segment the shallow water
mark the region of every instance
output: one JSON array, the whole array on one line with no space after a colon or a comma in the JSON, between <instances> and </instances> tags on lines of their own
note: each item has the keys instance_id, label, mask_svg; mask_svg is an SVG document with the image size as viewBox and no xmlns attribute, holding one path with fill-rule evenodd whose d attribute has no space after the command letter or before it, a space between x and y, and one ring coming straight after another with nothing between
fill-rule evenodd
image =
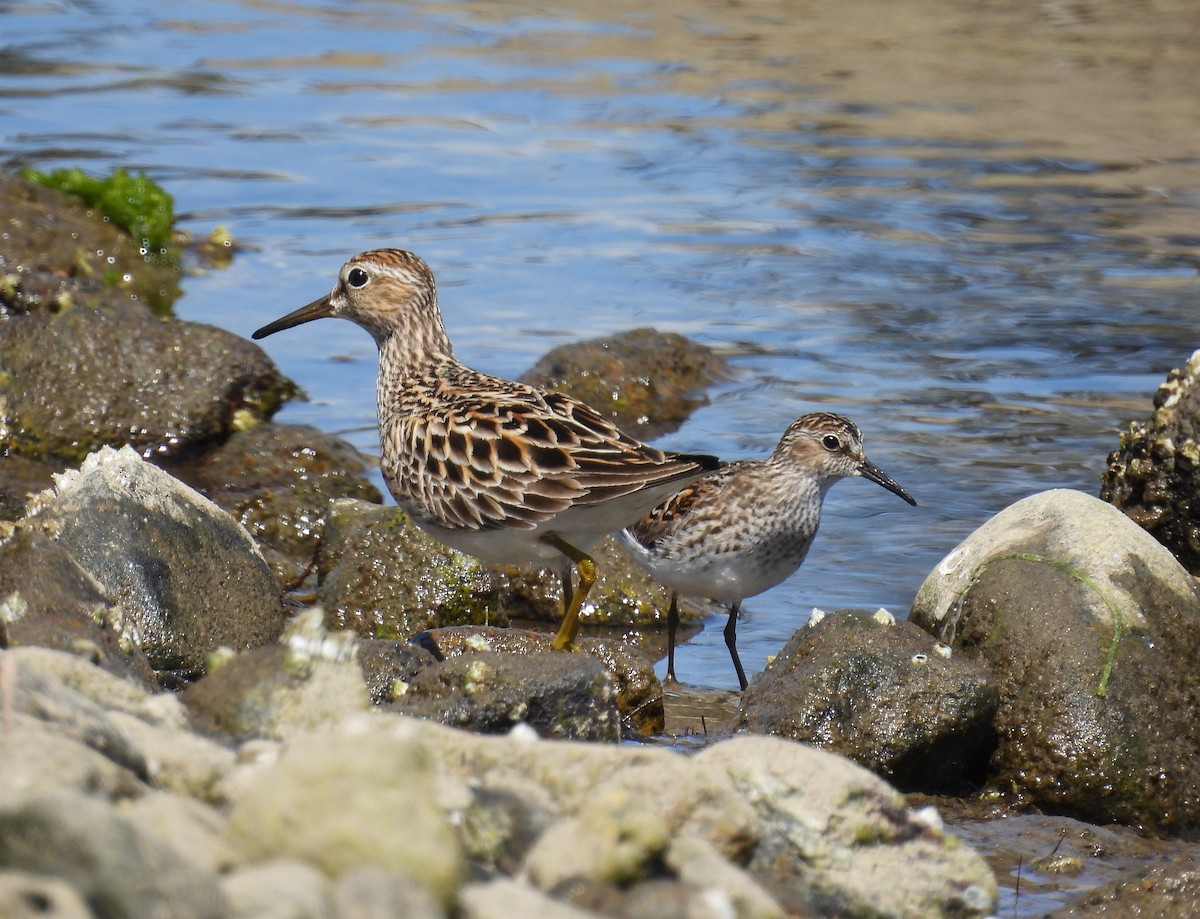
<instances>
[{"instance_id":1,"label":"shallow water","mask_svg":"<svg viewBox=\"0 0 1200 919\"><path fill-rule=\"evenodd\" d=\"M1200 120L1200 8L1189 2L1094 2L967 5L923 0L906 4L689 0L665 4L517 3L0 2L0 165L145 170L175 194L182 225L200 235L223 223L246 248L228 269L188 277L177 314L244 334L328 290L343 258L369 246L402 245L423 254L439 277L446 320L461 358L490 373L517 376L550 346L646 324L684 333L731 354L738 375L712 392L712 402L660 445L736 457L765 455L791 419L820 406L849 414L864 430L870 455L919 500L915 510L864 480L841 483L829 496L821 535L800 574L747 604L738 639L747 670L758 670L815 606L886 606L901 616L937 559L994 512L1026 494L1061 485L1096 493L1105 458L1128 420L1148 416L1154 386L1197 345L1200 182L1194 131ZM376 449L371 339L348 323L322 322L266 340L266 349L313 397L278 416L344 433L365 451ZM735 682L716 619L679 657L681 678L723 688Z\"/></svg>"}]
</instances>

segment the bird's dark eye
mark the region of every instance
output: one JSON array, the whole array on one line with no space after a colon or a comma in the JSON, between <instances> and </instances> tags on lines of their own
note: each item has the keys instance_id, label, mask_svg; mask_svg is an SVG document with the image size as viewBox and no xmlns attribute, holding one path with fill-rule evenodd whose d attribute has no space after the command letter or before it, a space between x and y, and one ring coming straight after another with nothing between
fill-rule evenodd
<instances>
[{"instance_id":1,"label":"bird's dark eye","mask_svg":"<svg viewBox=\"0 0 1200 919\"><path fill-rule=\"evenodd\" d=\"M347 280L350 285L355 288L361 288L367 284L370 279L369 274L361 268L356 267L350 270L347 276Z\"/></svg>"},{"instance_id":2,"label":"bird's dark eye","mask_svg":"<svg viewBox=\"0 0 1200 919\"><path fill-rule=\"evenodd\" d=\"M833 451L839 449L841 446L841 440L835 435L831 434L827 434L822 437L822 445L828 450Z\"/></svg>"}]
</instances>

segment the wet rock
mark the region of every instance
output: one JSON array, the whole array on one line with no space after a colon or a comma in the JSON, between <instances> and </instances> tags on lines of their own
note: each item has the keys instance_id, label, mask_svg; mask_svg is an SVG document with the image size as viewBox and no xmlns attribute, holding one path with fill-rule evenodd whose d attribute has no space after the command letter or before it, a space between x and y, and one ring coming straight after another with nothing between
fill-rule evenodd
<instances>
[{"instance_id":1,"label":"wet rock","mask_svg":"<svg viewBox=\"0 0 1200 919\"><path fill-rule=\"evenodd\" d=\"M521 723L529 724L542 736L581 740L617 742L622 734L614 684L605 667L593 658L547 651L522 654L484 651L453 657L419 671L407 685L407 691L395 698L390 707L397 711L482 733L504 733Z\"/></svg>"},{"instance_id":2,"label":"wet rock","mask_svg":"<svg viewBox=\"0 0 1200 919\"><path fill-rule=\"evenodd\" d=\"M1200 824L1200 695L1190 681L1179 677L1200 667L1200 593L1195 582L1167 550L1110 505L1078 492L1055 490L1024 499L992 518L945 558L919 589L910 619L989 666L1001 698L996 724L999 746L991 764L987 786L1017 802L1099 823L1122 823L1164 833L1192 833Z\"/></svg>"},{"instance_id":3,"label":"wet rock","mask_svg":"<svg viewBox=\"0 0 1200 919\"><path fill-rule=\"evenodd\" d=\"M677 429L695 409L708 403L702 390L728 375L727 362L709 348L679 335L642 327L607 337L572 343L552 349L519 379L533 385L570 394L606 414L625 431L646 441Z\"/></svg>"},{"instance_id":4,"label":"wet rock","mask_svg":"<svg viewBox=\"0 0 1200 919\"><path fill-rule=\"evenodd\" d=\"M1034 814L999 814L986 818L955 819L954 833L986 856L1003 888L998 917L1016 914L1056 917L1079 915L1158 917L1162 919L1198 915L1188 904L1187 888L1174 890L1171 879L1195 866L1200 858L1200 847L1194 842L1156 837L1115 825L1100 827L1069 818ZM1160 907L1139 913L1141 894L1155 892L1145 903ZM1181 896L1173 908L1163 908L1177 893ZM1092 914L1083 907L1089 902L1093 907L1108 904ZM1120 901L1129 896L1130 909Z\"/></svg>"},{"instance_id":5,"label":"wet rock","mask_svg":"<svg viewBox=\"0 0 1200 919\"><path fill-rule=\"evenodd\" d=\"M1137 917L1141 919L1174 919L1178 917L1200 915L1200 872L1194 854L1166 859L1167 863L1152 864L1132 877L1124 877L1073 898L1067 905L1049 914L1049 919L1112 919L1116 917Z\"/></svg>"},{"instance_id":6,"label":"wet rock","mask_svg":"<svg viewBox=\"0 0 1200 919\"><path fill-rule=\"evenodd\" d=\"M442 905L448 905L456 895L463 870L462 853L451 825L436 802L434 761L423 744L411 738L366 733L353 736L320 733L300 736L285 745L278 762L268 768L234 801L229 814L229 835L250 862L292 857L316 866L333 879L371 865L412 879L428 887Z\"/></svg>"},{"instance_id":7,"label":"wet rock","mask_svg":"<svg viewBox=\"0 0 1200 919\"><path fill-rule=\"evenodd\" d=\"M663 727L662 687L648 661L624 642L584 637L577 640L576 645L581 653L599 661L611 677L619 716L628 731L643 734L657 734ZM517 656L545 653L562 654L551 650L552 638L549 634L524 630L477 626L429 630L417 636L416 642L441 659L463 654L473 655L483 651L495 651ZM547 661L549 666L571 672L570 662L578 656L568 654L562 668ZM538 690L539 694L552 700L554 691L548 686ZM538 681L536 667L530 675L531 680Z\"/></svg>"},{"instance_id":8,"label":"wet rock","mask_svg":"<svg viewBox=\"0 0 1200 919\"><path fill-rule=\"evenodd\" d=\"M68 550L43 531L25 526L0 545L0 619L5 625L7 646L38 646L66 651L83 657L117 675L130 677L149 687L155 682L154 671L139 645L121 637L111 625L122 617L122 611L107 598L99 584L80 567Z\"/></svg>"},{"instance_id":9,"label":"wet rock","mask_svg":"<svg viewBox=\"0 0 1200 919\"><path fill-rule=\"evenodd\" d=\"M6 216L6 231L0 238L0 305L0 314L56 313L78 307L92 308L105 303L139 300L157 309L167 308L179 296L180 266L149 261L141 253L141 243L74 196L0 173L0 209Z\"/></svg>"},{"instance_id":10,"label":"wet rock","mask_svg":"<svg viewBox=\"0 0 1200 919\"><path fill-rule=\"evenodd\" d=\"M436 659L430 651L405 641L385 639L359 639L356 657L372 702L378 704L388 702L407 691L407 685L420 670L435 663Z\"/></svg>"},{"instance_id":11,"label":"wet rock","mask_svg":"<svg viewBox=\"0 0 1200 919\"><path fill-rule=\"evenodd\" d=\"M418 529L401 509L346 500L333 503L327 531L318 554L319 602L327 609L331 628L350 628L365 637L408 639L422 630L455 625L504 625L515 619L556 623L562 616L561 584L557 571L528 565L490 565L444 546ZM591 549L599 575L581 615L583 626L642 626L664 624L669 594L639 570L626 553L610 538ZM681 615L690 622L699 615L696 607L681 608Z\"/></svg>"},{"instance_id":12,"label":"wet rock","mask_svg":"<svg viewBox=\"0 0 1200 919\"><path fill-rule=\"evenodd\" d=\"M94 919L94 915L80 896L70 885L57 879L29 872L0 870L0 914L9 919Z\"/></svg>"},{"instance_id":13,"label":"wet rock","mask_svg":"<svg viewBox=\"0 0 1200 919\"><path fill-rule=\"evenodd\" d=\"M227 909L215 875L197 868L165 838L148 833L111 805L78 793L56 791L18 796L0 796L0 867L61 878L78 891L98 919L156 919L166 914L178 919L223 919Z\"/></svg>"},{"instance_id":14,"label":"wet rock","mask_svg":"<svg viewBox=\"0 0 1200 919\"><path fill-rule=\"evenodd\" d=\"M1100 498L1113 504L1167 547L1192 574L1200 573L1200 505L1194 498L1200 490L1200 372L1200 351L1196 351L1185 366L1172 371L1153 397L1154 413L1148 421L1132 423L1120 436L1120 448L1109 455L1107 467L1103 475Z\"/></svg>"},{"instance_id":15,"label":"wet rock","mask_svg":"<svg viewBox=\"0 0 1200 919\"><path fill-rule=\"evenodd\" d=\"M996 742L992 724L1000 699L984 666L952 653L948 645L937 647L928 634L911 623L850 610L841 611L799 631L744 693L735 729L784 737L813 744L845 756L907 790L953 791L981 779Z\"/></svg>"},{"instance_id":16,"label":"wet rock","mask_svg":"<svg viewBox=\"0 0 1200 919\"><path fill-rule=\"evenodd\" d=\"M224 444L188 462L171 466L171 472L233 515L261 545L272 551L268 558L282 587L299 579L312 562L324 533L331 500L347 497L377 504L383 499L367 476L368 462L350 443L309 426L262 423L234 433Z\"/></svg>"},{"instance_id":17,"label":"wet rock","mask_svg":"<svg viewBox=\"0 0 1200 919\"><path fill-rule=\"evenodd\" d=\"M26 524L47 532L98 585L109 602L120 606L122 635L142 648L152 666L159 670L199 670L206 654L220 646L251 648L275 639L282 626L282 612L272 575L249 536L229 515L126 447L119 451L107 447L87 459L80 470L60 476L54 493L41 498Z\"/></svg>"},{"instance_id":18,"label":"wet rock","mask_svg":"<svg viewBox=\"0 0 1200 919\"><path fill-rule=\"evenodd\" d=\"M467 623L505 623L503 589L481 562L450 549L422 533L399 508L368 505L361 502L338 501L331 510L328 533L318 556L319 601L327 611L330 628L349 628L364 637L408 639L420 631L440 625Z\"/></svg>"},{"instance_id":19,"label":"wet rock","mask_svg":"<svg viewBox=\"0 0 1200 919\"><path fill-rule=\"evenodd\" d=\"M186 688L182 696L194 722L207 731L241 741L259 737L281 739L337 722L350 714L368 709L370 702L355 656L355 637L350 633L328 634L324 627L324 612L318 607L301 614L289 625L282 642L237 654L213 667L204 678Z\"/></svg>"},{"instance_id":20,"label":"wet rock","mask_svg":"<svg viewBox=\"0 0 1200 919\"><path fill-rule=\"evenodd\" d=\"M24 516L31 495L52 486L54 472L60 471L61 463L45 463L10 454L0 456L0 521L15 522Z\"/></svg>"},{"instance_id":21,"label":"wet rock","mask_svg":"<svg viewBox=\"0 0 1200 919\"><path fill-rule=\"evenodd\" d=\"M18 316L0 324L0 445L4 452L74 464L104 445L130 445L144 456L164 461L180 458L224 441L239 424L268 417L297 391L257 345L214 327L175 320L161 321L139 304L121 303L98 309L73 309L54 316Z\"/></svg>"}]
</instances>

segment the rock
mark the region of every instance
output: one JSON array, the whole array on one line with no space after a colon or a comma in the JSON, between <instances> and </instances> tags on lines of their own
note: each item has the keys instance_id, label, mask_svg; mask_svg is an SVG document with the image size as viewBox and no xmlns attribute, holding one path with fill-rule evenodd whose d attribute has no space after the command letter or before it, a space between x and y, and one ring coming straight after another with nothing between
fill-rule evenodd
<instances>
[{"instance_id":1,"label":"rock","mask_svg":"<svg viewBox=\"0 0 1200 919\"><path fill-rule=\"evenodd\" d=\"M430 651L408 642L388 639L360 639L357 645L357 660L371 700L377 704L388 702L407 691L407 684L424 668L436 663L436 659Z\"/></svg>"},{"instance_id":2,"label":"rock","mask_svg":"<svg viewBox=\"0 0 1200 919\"><path fill-rule=\"evenodd\" d=\"M996 742L992 723L999 703L998 693L983 664L952 654L948 645L937 647L929 635L911 623L892 620L885 622L862 611L841 611L795 633L789 643L744 692L735 728L814 744L845 756L907 790L954 791L981 780Z\"/></svg>"},{"instance_id":3,"label":"rock","mask_svg":"<svg viewBox=\"0 0 1200 919\"><path fill-rule=\"evenodd\" d=\"M366 710L371 705L355 657L356 641L351 632L327 633L324 627L324 612L318 607L306 611L290 623L281 643L237 654L213 668L203 679L187 687L182 697L194 721L206 730L240 741L261 738L284 739L305 731L318 730L343 720L347 715Z\"/></svg>"},{"instance_id":4,"label":"rock","mask_svg":"<svg viewBox=\"0 0 1200 919\"><path fill-rule=\"evenodd\" d=\"M374 868L367 868L343 875L336 883L333 892L334 911L338 919L395 919L400 916L406 919L444 919L445 914L425 887L405 877Z\"/></svg>"},{"instance_id":5,"label":"rock","mask_svg":"<svg viewBox=\"0 0 1200 919\"><path fill-rule=\"evenodd\" d=\"M110 800L132 797L144 793L145 787L134 772L75 739L61 736L35 724L22 721L10 731L0 732L0 762L4 763L3 787L6 794L27 794L66 789Z\"/></svg>"},{"instance_id":6,"label":"rock","mask_svg":"<svg viewBox=\"0 0 1200 919\"><path fill-rule=\"evenodd\" d=\"M331 628L350 628L363 637L406 639L425 629L446 624L506 622L499 587L481 562L448 548L422 533L399 508L368 505L361 502L337 501L331 511L328 536L322 544L317 562L320 585L318 599L327 611Z\"/></svg>"},{"instance_id":7,"label":"rock","mask_svg":"<svg viewBox=\"0 0 1200 919\"><path fill-rule=\"evenodd\" d=\"M652 665L634 650L619 641L581 637L575 644L580 652L599 661L611 676L616 693L616 704L626 731L643 734L655 734L663 729L662 685L654 674ZM429 630L417 636L416 642L440 659L462 654L475 654L485 650L521 655L551 651L552 635L518 629L503 629L478 626ZM539 694L551 700L555 691L547 687L540 690ZM531 680L538 680L536 669L530 676Z\"/></svg>"},{"instance_id":8,"label":"rock","mask_svg":"<svg viewBox=\"0 0 1200 919\"><path fill-rule=\"evenodd\" d=\"M611 789L605 794L599 795L575 816L559 821L544 832L530 851L525 861L525 871L536 886L547 891L563 890L580 881L595 881L622 888L649 876L662 862L671 840L671 825L664 815L648 808L640 795L631 794L622 789Z\"/></svg>"},{"instance_id":9,"label":"rock","mask_svg":"<svg viewBox=\"0 0 1200 919\"><path fill-rule=\"evenodd\" d=\"M110 805L77 793L57 791L18 796L0 796L0 867L62 879L81 894L97 919L156 919L167 914L174 919L223 919L227 908L215 875L197 868L167 838L150 834Z\"/></svg>"},{"instance_id":10,"label":"rock","mask_svg":"<svg viewBox=\"0 0 1200 919\"><path fill-rule=\"evenodd\" d=\"M28 872L5 870L0 870L0 914L9 919L94 919L94 915L80 896L70 885L57 879Z\"/></svg>"},{"instance_id":11,"label":"rock","mask_svg":"<svg viewBox=\"0 0 1200 919\"><path fill-rule=\"evenodd\" d=\"M224 818L219 811L183 795L159 791L151 791L126 804L123 812L136 825L151 835L169 839L181 851L186 853L190 862L202 871L216 875L224 874L237 864L236 852L226 839Z\"/></svg>"},{"instance_id":12,"label":"rock","mask_svg":"<svg viewBox=\"0 0 1200 919\"><path fill-rule=\"evenodd\" d=\"M987 915L996 897L996 882L982 859L941 829L940 823L905 807L903 797L879 778L841 758L809 746L766 737L740 736L716 744L695 756L698 767L723 770L743 797L753 803L758 819L759 839L745 867L781 898L784 911L824 915L913 917Z\"/></svg>"},{"instance_id":13,"label":"rock","mask_svg":"<svg viewBox=\"0 0 1200 919\"><path fill-rule=\"evenodd\" d=\"M1154 414L1148 421L1132 423L1120 436L1119 448L1109 455L1107 467L1102 476L1101 499L1112 503L1167 547L1192 574L1200 573L1200 507L1194 497L1200 489L1200 386L1200 350L1190 356L1185 368L1172 370L1153 398Z\"/></svg>"},{"instance_id":14,"label":"rock","mask_svg":"<svg viewBox=\"0 0 1200 919\"><path fill-rule=\"evenodd\" d=\"M595 919L596 914L553 899L531 886L509 878L501 878L485 883L467 885L462 894L461 919L511 919L518 916L542 919Z\"/></svg>"},{"instance_id":15,"label":"rock","mask_svg":"<svg viewBox=\"0 0 1200 919\"><path fill-rule=\"evenodd\" d=\"M322 873L306 863L288 859L279 859L243 868L224 879L222 888L230 904L232 919L342 919L335 913L332 905L328 881Z\"/></svg>"},{"instance_id":16,"label":"rock","mask_svg":"<svg viewBox=\"0 0 1200 919\"><path fill-rule=\"evenodd\" d=\"M350 443L309 426L261 423L235 433L221 446L185 463L173 465L170 471L232 514L260 544L273 551L269 556L281 587L297 580L310 565L324 534L331 501L345 497L378 504L382 497L367 477L368 462Z\"/></svg>"},{"instance_id":17,"label":"rock","mask_svg":"<svg viewBox=\"0 0 1200 919\"><path fill-rule=\"evenodd\" d=\"M1028 497L993 517L947 556L920 587L910 619L982 662L992 671L1001 700L996 722L999 743L986 784L1020 803L1098 823L1123 823L1162 833L1192 833L1200 824L1200 699L1191 681L1179 677L1200 667L1200 593L1195 582L1166 549L1109 504L1075 491L1056 490Z\"/></svg>"},{"instance_id":18,"label":"rock","mask_svg":"<svg viewBox=\"0 0 1200 919\"><path fill-rule=\"evenodd\" d=\"M558 571L529 565L491 565L450 549L423 533L400 509L341 499L332 506L326 536L318 552L319 601L327 608L332 628L351 628L364 637L407 639L426 629L465 624L503 626L516 619L556 623L562 616L561 586ZM596 562L598 577L581 617L584 626L663 626L670 594L650 579L611 538L604 539L590 550ZM695 605L680 603L681 618L685 623L696 622L704 613Z\"/></svg>"},{"instance_id":19,"label":"rock","mask_svg":"<svg viewBox=\"0 0 1200 919\"><path fill-rule=\"evenodd\" d=\"M0 670L6 671L3 678L8 687L10 711L42 723L39 727L82 743L143 781L148 777L149 768L142 753L137 749L103 709L74 689L29 667L20 666L11 649L0 656Z\"/></svg>"},{"instance_id":20,"label":"rock","mask_svg":"<svg viewBox=\"0 0 1200 919\"><path fill-rule=\"evenodd\" d=\"M49 315L75 308L92 308L106 303L142 301L157 309L167 309L179 294L180 266L145 259L141 251L142 241L119 229L102 214L89 208L77 197L12 176L0 174L0 208L6 215L7 232L0 238L0 274L12 279L8 290L0 289L0 315L35 313Z\"/></svg>"},{"instance_id":21,"label":"rock","mask_svg":"<svg viewBox=\"0 0 1200 919\"><path fill-rule=\"evenodd\" d=\"M41 495L26 524L46 531L99 586L108 601L119 605L124 617L122 633L144 650L150 663L158 670L200 670L206 654L221 646L252 648L275 639L282 626L282 610L271 573L247 533L226 513L126 447L118 451L107 447L90 457L78 471L59 476L54 494Z\"/></svg>"},{"instance_id":22,"label":"rock","mask_svg":"<svg viewBox=\"0 0 1200 919\"><path fill-rule=\"evenodd\" d=\"M642 327L608 337L576 342L552 349L519 379L541 388L565 392L602 411L628 433L647 441L677 429L695 409L708 403L702 390L729 375L725 360L709 348L680 335Z\"/></svg>"},{"instance_id":23,"label":"rock","mask_svg":"<svg viewBox=\"0 0 1200 919\"><path fill-rule=\"evenodd\" d=\"M459 823L460 836L468 861L489 874L517 875L531 848L557 818L541 801L504 789L495 789L469 781L470 800L456 811L462 816ZM530 734L528 730L517 729L513 735Z\"/></svg>"},{"instance_id":24,"label":"rock","mask_svg":"<svg viewBox=\"0 0 1200 919\"><path fill-rule=\"evenodd\" d=\"M107 598L100 586L50 534L24 526L0 545L0 622L6 626L8 647L35 646L65 651L84 658L118 676L127 676L148 687L156 682L154 672L139 644L122 636L109 624L121 619L122 611Z\"/></svg>"},{"instance_id":25,"label":"rock","mask_svg":"<svg viewBox=\"0 0 1200 919\"><path fill-rule=\"evenodd\" d=\"M436 803L434 763L424 745L414 739L380 734L343 735L320 733L300 736L285 745L278 762L268 768L233 802L228 819L231 838L252 862L278 858L296 858L318 867L334 879L371 865L425 884L444 907L455 899L463 870L462 853L451 825Z\"/></svg>"},{"instance_id":26,"label":"rock","mask_svg":"<svg viewBox=\"0 0 1200 919\"><path fill-rule=\"evenodd\" d=\"M686 888L701 892L709 900L716 900L722 908L713 911L719 915L733 915L747 919L782 919L785 913L778 901L746 871L725 859L707 840L693 836L675 839L666 854L666 864L681 880Z\"/></svg>"},{"instance_id":27,"label":"rock","mask_svg":"<svg viewBox=\"0 0 1200 919\"><path fill-rule=\"evenodd\" d=\"M526 851L522 874L556 899L567 898L578 908L623 900L621 882L646 885L647 903L665 890L653 882L688 880L688 889L704 902L743 902L768 912L774 897L785 914L859 916L984 916L992 906L997 888L982 859L943 831L936 816L907 809L900 794L870 773L833 754L777 738L743 736L717 743L691 758L657 748L576 744L535 740L525 731L502 737L471 736L429 723L372 718L347 725L352 737L384 732L421 742L442 766L442 777L477 794L482 790L510 801L498 814L525 814L526 820L483 819L493 843L482 843L473 820L462 823L468 832L467 851L522 851L522 845L496 844L513 827L549 822ZM714 854L730 864L730 874L703 867ZM460 812L471 814L473 806L445 793L441 797ZM702 839L707 846L679 847L684 839Z\"/></svg>"},{"instance_id":28,"label":"rock","mask_svg":"<svg viewBox=\"0 0 1200 919\"><path fill-rule=\"evenodd\" d=\"M1173 919L1177 917L1200 915L1200 872L1197 868L1194 856L1182 855L1166 862L1149 865L1132 877L1124 877L1072 898L1067 904L1049 915L1049 919L1112 919L1116 917L1140 917L1144 919Z\"/></svg>"},{"instance_id":29,"label":"rock","mask_svg":"<svg viewBox=\"0 0 1200 919\"><path fill-rule=\"evenodd\" d=\"M67 688L108 713L125 713L151 725L181 729L186 723L186 717L177 697L168 693L154 692L135 682L119 678L106 670L76 655L42 648L15 648L0 656L0 660L10 659L18 673L34 673Z\"/></svg>"},{"instance_id":30,"label":"rock","mask_svg":"<svg viewBox=\"0 0 1200 919\"><path fill-rule=\"evenodd\" d=\"M60 463L45 463L29 459L13 454L6 455L0 454L0 521L15 522L24 516L30 495L53 486L53 473L59 470Z\"/></svg>"},{"instance_id":31,"label":"rock","mask_svg":"<svg viewBox=\"0 0 1200 919\"><path fill-rule=\"evenodd\" d=\"M0 429L5 434L0 448L33 459L52 458L72 465L104 446L129 445L142 455L164 461L185 456L224 441L240 423L270 416L296 390L257 345L214 327L175 320L161 321L140 304L124 303L97 309L72 309L53 316L16 316L0 324Z\"/></svg>"},{"instance_id":32,"label":"rock","mask_svg":"<svg viewBox=\"0 0 1200 919\"><path fill-rule=\"evenodd\" d=\"M234 764L235 756L230 749L185 728L152 724L128 714L110 711L108 717L125 735L144 760L149 781L157 788L188 796L200 801L218 803L222 800L221 783ZM178 701L177 697L171 696L172 701Z\"/></svg>"},{"instance_id":33,"label":"rock","mask_svg":"<svg viewBox=\"0 0 1200 919\"><path fill-rule=\"evenodd\" d=\"M593 658L551 651L517 654L484 651L453 657L420 670L407 684L407 691L395 698L390 707L400 712L483 733L505 733L521 722L531 725L542 736L581 740L617 742L622 737L614 684L605 667Z\"/></svg>"}]
</instances>

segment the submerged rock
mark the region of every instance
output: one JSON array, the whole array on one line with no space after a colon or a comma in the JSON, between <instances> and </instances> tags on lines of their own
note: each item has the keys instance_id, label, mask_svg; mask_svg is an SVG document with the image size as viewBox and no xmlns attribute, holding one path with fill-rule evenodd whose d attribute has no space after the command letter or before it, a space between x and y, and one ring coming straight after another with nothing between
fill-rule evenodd
<instances>
[{"instance_id":1,"label":"submerged rock","mask_svg":"<svg viewBox=\"0 0 1200 919\"><path fill-rule=\"evenodd\" d=\"M1099 823L1122 823L1162 833L1190 833L1200 828L1200 691L1184 676L1200 668L1200 589L1169 552L1112 506L1076 491L1056 490L1028 497L994 516L948 555L920 587L909 618L989 668L1001 697L996 723L999 745L991 763L987 786L1021 803Z\"/></svg>"},{"instance_id":2,"label":"submerged rock","mask_svg":"<svg viewBox=\"0 0 1200 919\"><path fill-rule=\"evenodd\" d=\"M1132 423L1120 436L1120 448L1109 455L1107 467L1102 477L1101 499L1112 503L1167 547L1192 574L1200 574L1200 503L1196 499L1200 487L1200 350L1193 354L1184 368L1173 370L1154 395L1154 414L1148 421Z\"/></svg>"},{"instance_id":3,"label":"submerged rock","mask_svg":"<svg viewBox=\"0 0 1200 919\"><path fill-rule=\"evenodd\" d=\"M248 534L226 513L126 447L119 451L107 447L88 459L79 470L60 476L54 492L42 496L25 524L48 534L98 587L121 622L116 623L126 640L138 645L156 670L202 670L205 655L222 645L247 649L273 640L283 627L282 610L271 573Z\"/></svg>"},{"instance_id":4,"label":"submerged rock","mask_svg":"<svg viewBox=\"0 0 1200 919\"><path fill-rule=\"evenodd\" d=\"M849 610L837 613L799 631L743 694L735 729L778 735L840 753L909 791L955 791L982 778L996 741L992 724L1000 698L984 666L952 652L913 624Z\"/></svg>"}]
</instances>

